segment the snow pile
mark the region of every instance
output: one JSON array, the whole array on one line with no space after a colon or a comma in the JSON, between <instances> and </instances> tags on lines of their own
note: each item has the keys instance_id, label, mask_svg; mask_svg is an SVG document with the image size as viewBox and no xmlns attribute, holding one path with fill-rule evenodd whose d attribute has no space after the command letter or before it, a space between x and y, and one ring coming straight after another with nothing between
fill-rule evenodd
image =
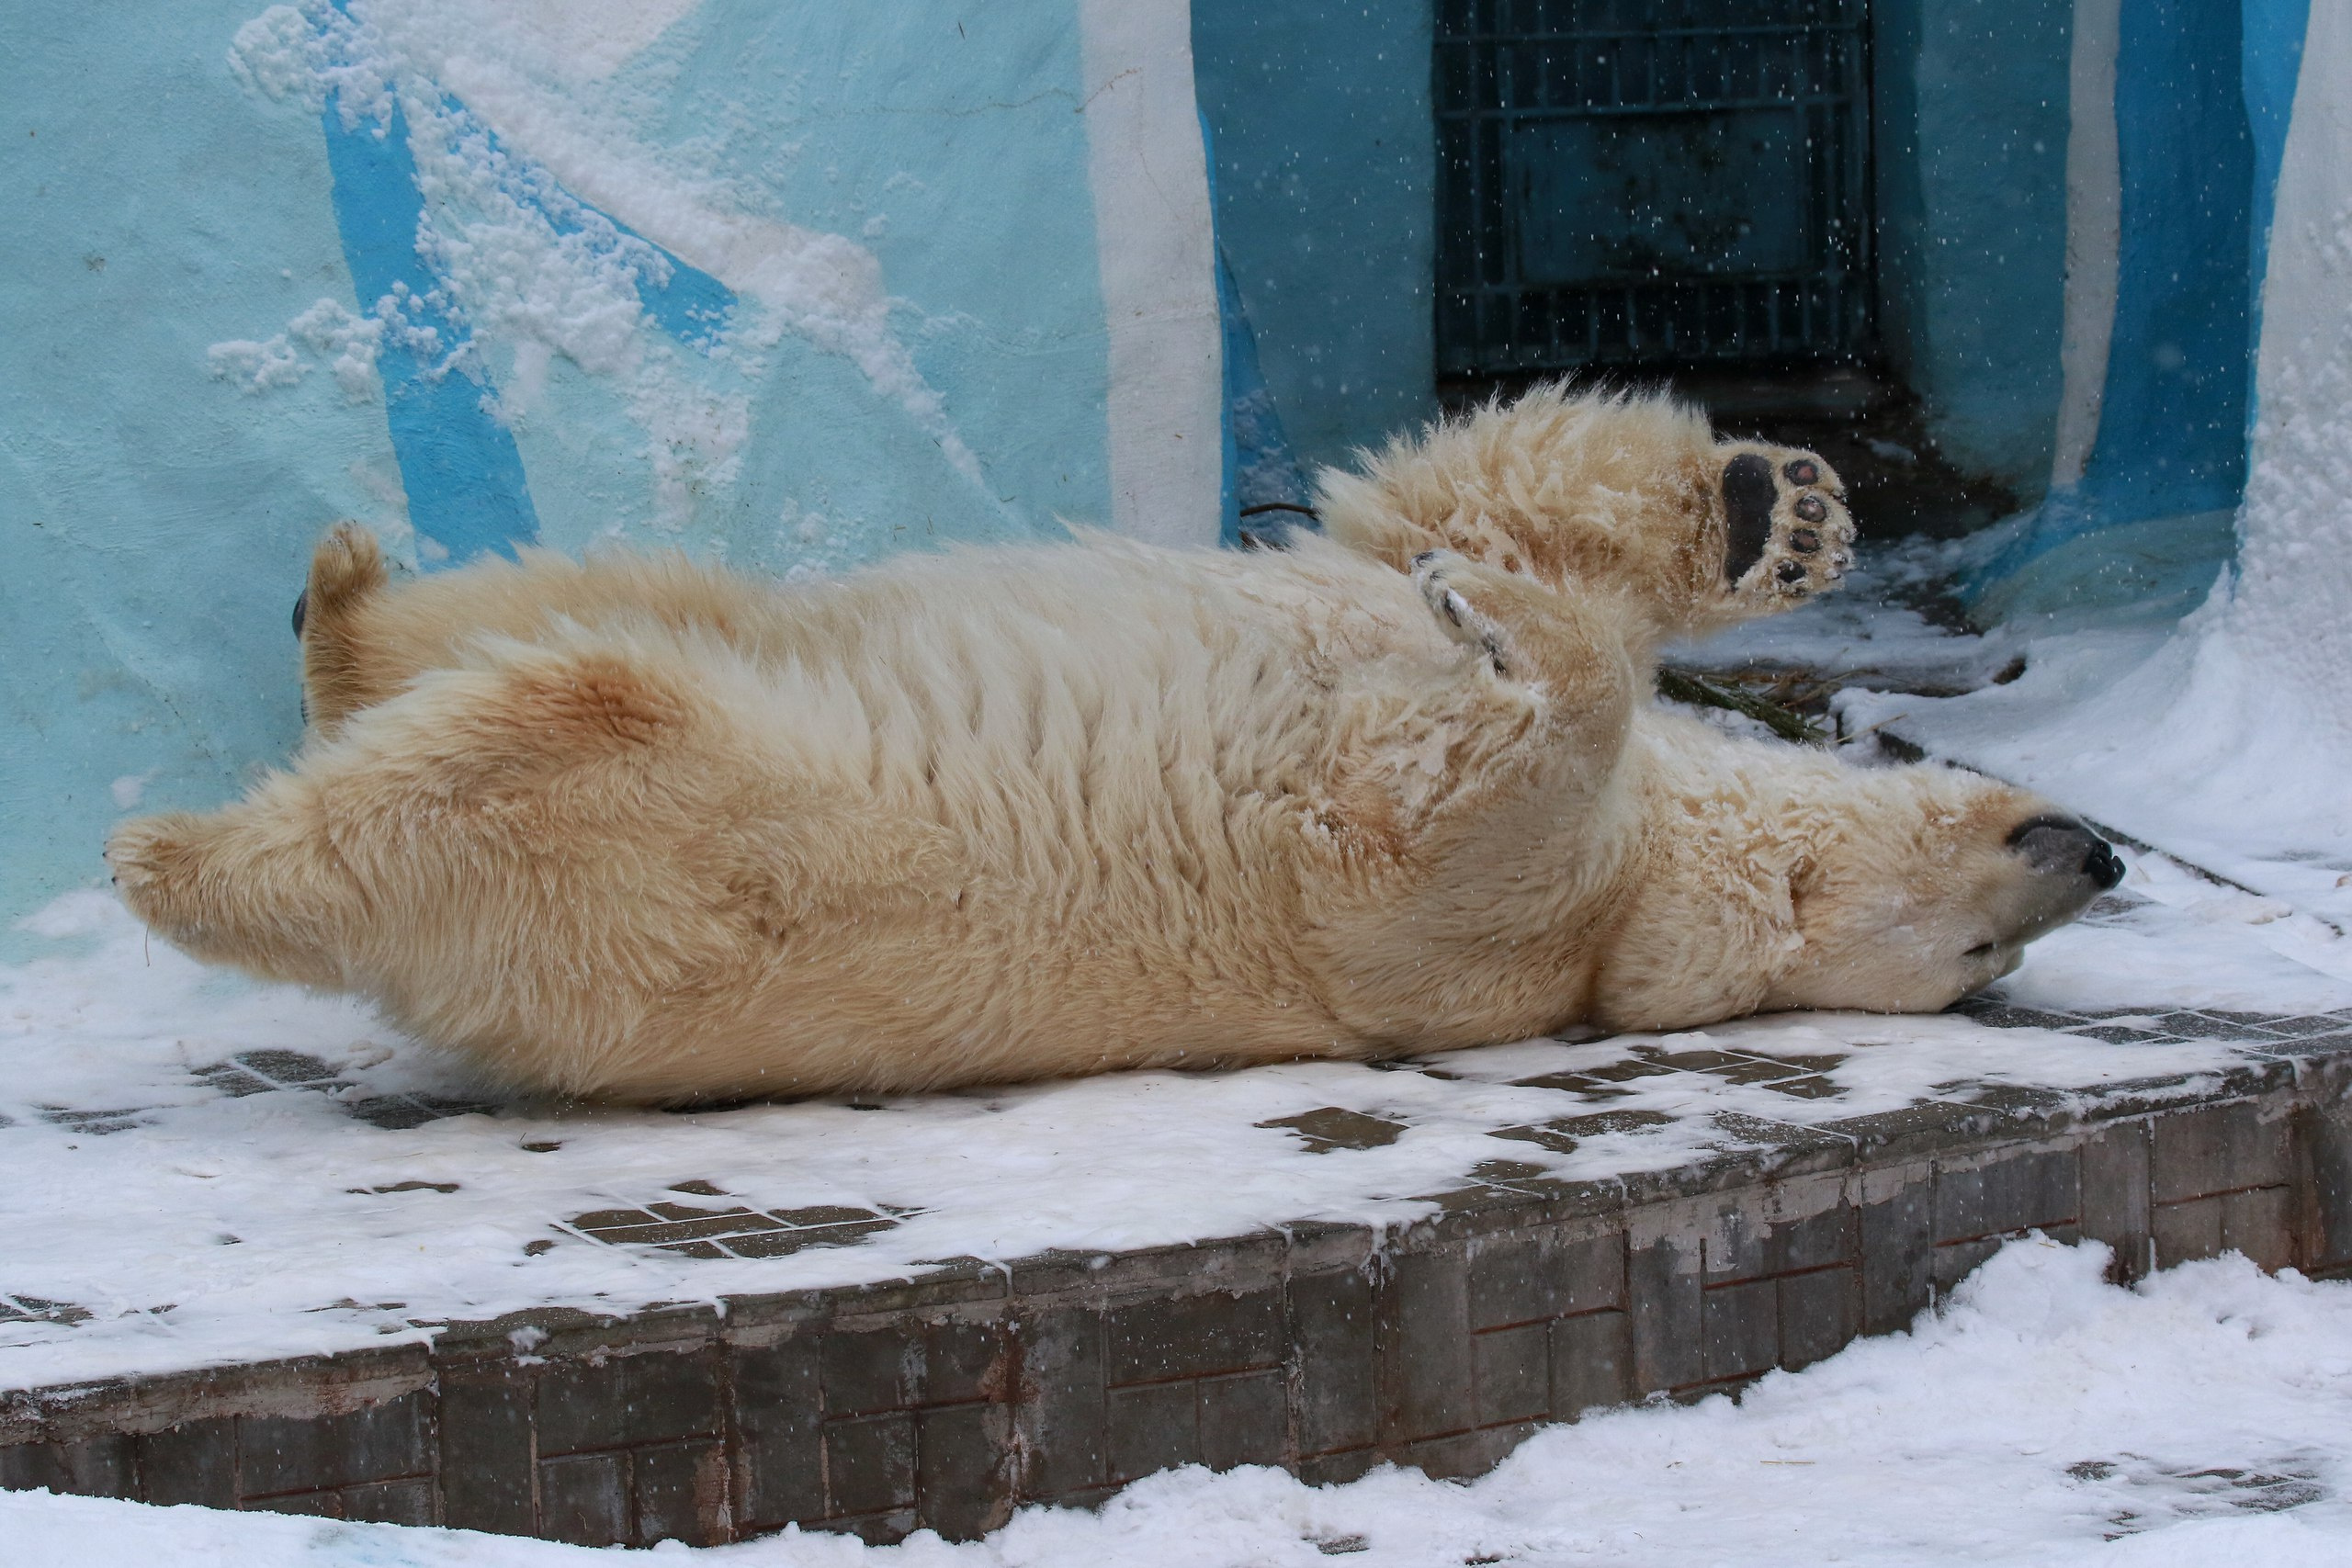
<instances>
[{"instance_id":1,"label":"snow pile","mask_svg":"<svg viewBox=\"0 0 2352 1568\"><path fill-rule=\"evenodd\" d=\"M1538 1434L1488 1476L1463 1485L1386 1469L1351 1484L1314 1489L1270 1469L1212 1475L1195 1467L1138 1482L1095 1513L1034 1507L984 1542L951 1546L925 1534L892 1549L795 1531L735 1547L671 1555L776 1568L1306 1568L1340 1555L1369 1568L1487 1563L1735 1564L2111 1564L2123 1568L2241 1562L2289 1568L2352 1560L2352 1286L2263 1276L2237 1257L2181 1267L2127 1292L2100 1282L2107 1251L2032 1239L2008 1246L1909 1334L1860 1342L1803 1373L1771 1373L1741 1399L1618 1411ZM25 1568L105 1568L113 1563L508 1565L587 1563L604 1553L492 1537L21 1494L0 1495L0 1528Z\"/></svg>"}]
</instances>

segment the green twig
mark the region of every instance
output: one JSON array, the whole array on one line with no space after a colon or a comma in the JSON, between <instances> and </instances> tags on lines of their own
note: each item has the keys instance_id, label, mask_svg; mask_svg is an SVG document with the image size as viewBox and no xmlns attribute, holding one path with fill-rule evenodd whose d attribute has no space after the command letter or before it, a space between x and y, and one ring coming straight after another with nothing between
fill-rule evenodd
<instances>
[{"instance_id":1,"label":"green twig","mask_svg":"<svg viewBox=\"0 0 2352 1568\"><path fill-rule=\"evenodd\" d=\"M1657 674L1657 691L1668 700L1735 712L1758 721L1786 740L1816 745L1826 744L1827 737L1824 731L1791 709L1732 687L1723 686L1683 671L1662 668Z\"/></svg>"}]
</instances>

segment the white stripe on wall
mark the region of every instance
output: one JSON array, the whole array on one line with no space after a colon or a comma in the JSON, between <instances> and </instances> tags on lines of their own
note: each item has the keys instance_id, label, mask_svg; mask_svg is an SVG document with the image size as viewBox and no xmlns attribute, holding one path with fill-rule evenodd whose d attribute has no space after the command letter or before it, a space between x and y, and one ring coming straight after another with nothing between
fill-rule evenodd
<instances>
[{"instance_id":1,"label":"white stripe on wall","mask_svg":"<svg viewBox=\"0 0 2352 1568\"><path fill-rule=\"evenodd\" d=\"M1167 546L1214 546L1220 534L1222 500L1222 347L1206 162L1193 86L1189 0L1081 0L1082 70L1088 96L1084 104L1100 272L1109 340L1109 432L1114 527L1123 535Z\"/></svg>"},{"instance_id":2,"label":"white stripe on wall","mask_svg":"<svg viewBox=\"0 0 2352 1568\"><path fill-rule=\"evenodd\" d=\"M2261 659L2259 698L2286 725L2310 725L2315 740L2331 729L2337 746L2352 746L2352 443L2346 438L2352 379L2352 276L2342 236L2352 229L2352 7L2338 0L2312 0L2278 185L2257 348L2257 420L2240 528L2239 582L2230 611L2234 635Z\"/></svg>"},{"instance_id":3,"label":"white stripe on wall","mask_svg":"<svg viewBox=\"0 0 2352 1568\"><path fill-rule=\"evenodd\" d=\"M2070 125L2066 155L2067 231L2062 350L2063 389L2052 475L2052 490L2071 489L2080 481L2098 434L2118 290L2120 195L2118 129L2114 111L2121 0L2075 0L2070 65Z\"/></svg>"}]
</instances>

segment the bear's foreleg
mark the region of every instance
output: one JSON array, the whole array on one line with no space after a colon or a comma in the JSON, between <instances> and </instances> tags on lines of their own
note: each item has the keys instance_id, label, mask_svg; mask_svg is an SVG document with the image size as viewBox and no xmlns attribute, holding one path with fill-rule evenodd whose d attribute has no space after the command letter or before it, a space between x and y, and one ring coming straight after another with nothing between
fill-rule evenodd
<instances>
[{"instance_id":1,"label":"bear's foreleg","mask_svg":"<svg viewBox=\"0 0 2352 1568\"><path fill-rule=\"evenodd\" d=\"M1723 532L1721 599L1703 607L1696 630L1793 608L1810 597L1837 589L1851 566L1854 529L1841 480L1817 455L1804 450L1747 443L1721 443L1716 449L1721 465L1718 490Z\"/></svg>"},{"instance_id":2,"label":"bear's foreleg","mask_svg":"<svg viewBox=\"0 0 2352 1568\"><path fill-rule=\"evenodd\" d=\"M1623 744L1637 682L1636 654L1641 640L1635 621L1605 598L1560 592L1527 576L1437 549L1413 558L1413 581L1442 632L1479 655L1493 681L1464 687L1462 716L1484 733L1478 755L1532 767L1545 791L1586 792L1612 769Z\"/></svg>"}]
</instances>

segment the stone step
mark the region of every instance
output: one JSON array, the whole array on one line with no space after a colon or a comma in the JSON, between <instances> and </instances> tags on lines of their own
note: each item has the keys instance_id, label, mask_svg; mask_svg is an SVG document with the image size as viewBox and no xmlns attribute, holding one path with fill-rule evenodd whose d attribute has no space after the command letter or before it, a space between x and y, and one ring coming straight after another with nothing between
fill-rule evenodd
<instances>
[{"instance_id":1,"label":"stone step","mask_svg":"<svg viewBox=\"0 0 2352 1568\"><path fill-rule=\"evenodd\" d=\"M2265 1268L2352 1273L2352 1034L2245 1016L2246 1043L2222 1070L2068 1090L1971 1086L1889 1112L1746 1128L1739 1146L1574 1181L1527 1160L1490 1159L1410 1224L1383 1228L1316 1220L1184 1247L949 1262L911 1281L751 1295L608 1318L553 1308L447 1326L433 1342L0 1394L0 1486L492 1530L588 1544L729 1541L795 1523L888 1541L922 1527L970 1539L1029 1503L1093 1505L1138 1477L1178 1465L1276 1464L1315 1483L1345 1480L1388 1461L1450 1477L1484 1472L1543 1424L1645 1398L1694 1399L1823 1359L1859 1336L1900 1330L2007 1238L2028 1232L2111 1246L2119 1280L2235 1248ZM1293 1119L1310 1147L1378 1144L1378 1118L1338 1109ZM1606 1111L1498 1134L1537 1150L1596 1132ZM1978 1009L1981 1021L2045 1027L2064 1021ZM760 1235L794 1223L758 1214Z\"/></svg>"}]
</instances>

